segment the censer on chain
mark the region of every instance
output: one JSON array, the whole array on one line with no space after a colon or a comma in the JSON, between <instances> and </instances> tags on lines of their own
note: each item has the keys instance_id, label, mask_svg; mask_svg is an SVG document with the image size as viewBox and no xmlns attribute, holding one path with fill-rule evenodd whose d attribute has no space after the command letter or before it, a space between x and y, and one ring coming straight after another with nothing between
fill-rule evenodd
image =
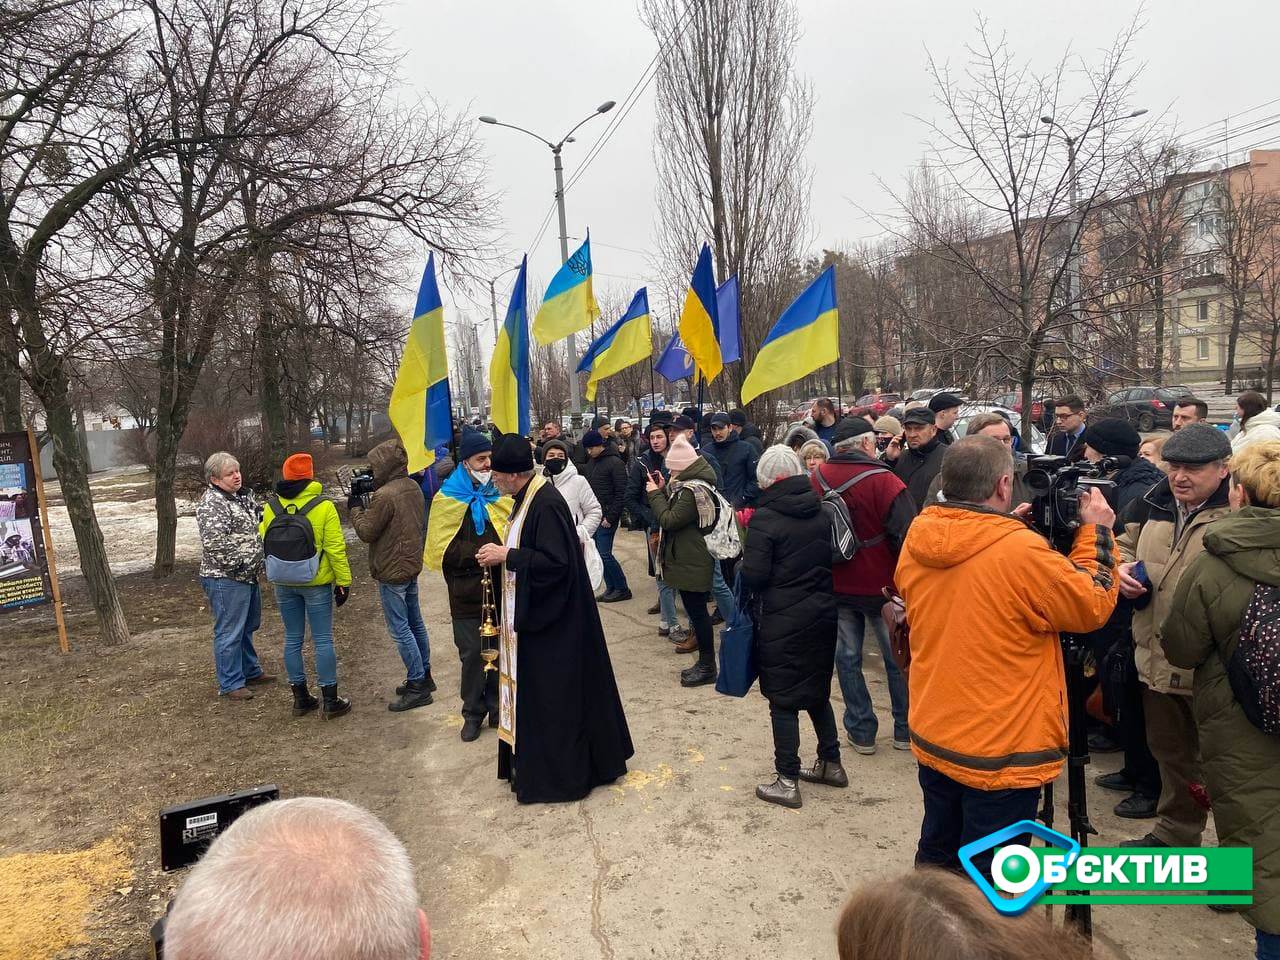
<instances>
[{"instance_id":1,"label":"censer on chain","mask_svg":"<svg viewBox=\"0 0 1280 960\"><path fill-rule=\"evenodd\" d=\"M494 596L491 568L485 567L482 574L482 622L479 630L482 641L480 655L485 664L484 672L497 671L496 662L499 656L498 647L491 642L501 634L496 622L496 607Z\"/></svg>"}]
</instances>

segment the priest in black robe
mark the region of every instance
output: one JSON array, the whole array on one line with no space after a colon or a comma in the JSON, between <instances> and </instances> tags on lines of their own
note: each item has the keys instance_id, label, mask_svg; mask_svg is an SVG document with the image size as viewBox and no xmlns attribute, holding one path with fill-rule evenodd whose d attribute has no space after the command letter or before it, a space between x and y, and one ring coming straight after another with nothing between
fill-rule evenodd
<instances>
[{"instance_id":1,"label":"priest in black robe","mask_svg":"<svg viewBox=\"0 0 1280 960\"><path fill-rule=\"evenodd\" d=\"M552 482L534 473L532 447L525 437L505 434L495 447L492 460L493 480L500 492L513 498L514 504L505 543L481 546L476 560L503 577L505 597L502 612L499 748L499 778L508 780L520 803L573 801L585 797L595 786L610 783L626 773L626 762L634 752L580 543L570 509Z\"/></svg>"}]
</instances>

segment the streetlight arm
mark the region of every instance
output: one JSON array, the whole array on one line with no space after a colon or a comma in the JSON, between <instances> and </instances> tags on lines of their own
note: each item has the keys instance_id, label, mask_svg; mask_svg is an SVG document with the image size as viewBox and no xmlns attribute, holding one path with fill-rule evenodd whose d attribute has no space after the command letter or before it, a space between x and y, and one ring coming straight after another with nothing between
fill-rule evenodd
<instances>
[{"instance_id":1,"label":"streetlight arm","mask_svg":"<svg viewBox=\"0 0 1280 960\"><path fill-rule=\"evenodd\" d=\"M515 125L499 121L492 118L481 118L483 122L497 126L504 127L522 132L532 137L555 151L557 146L539 135L525 128Z\"/></svg>"},{"instance_id":2,"label":"streetlight arm","mask_svg":"<svg viewBox=\"0 0 1280 960\"><path fill-rule=\"evenodd\" d=\"M599 115L603 112L607 112L598 109L586 117L569 130L561 140L560 143L552 147L553 150L567 142L572 135L582 126L594 117Z\"/></svg>"}]
</instances>

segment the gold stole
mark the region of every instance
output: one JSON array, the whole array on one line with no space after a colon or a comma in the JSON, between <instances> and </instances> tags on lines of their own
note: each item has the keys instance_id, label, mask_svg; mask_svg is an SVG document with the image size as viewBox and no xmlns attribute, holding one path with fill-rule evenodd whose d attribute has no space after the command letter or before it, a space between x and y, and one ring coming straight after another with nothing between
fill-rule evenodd
<instances>
[{"instance_id":1,"label":"gold stole","mask_svg":"<svg viewBox=\"0 0 1280 960\"><path fill-rule=\"evenodd\" d=\"M501 628L499 651L499 738L510 746L514 752L516 745L517 667L517 633L514 627L517 574L503 563L502 568L503 586ZM518 549L525 518L535 495L547 481L540 474L535 474L527 486L525 495L509 523L504 544L509 549Z\"/></svg>"}]
</instances>

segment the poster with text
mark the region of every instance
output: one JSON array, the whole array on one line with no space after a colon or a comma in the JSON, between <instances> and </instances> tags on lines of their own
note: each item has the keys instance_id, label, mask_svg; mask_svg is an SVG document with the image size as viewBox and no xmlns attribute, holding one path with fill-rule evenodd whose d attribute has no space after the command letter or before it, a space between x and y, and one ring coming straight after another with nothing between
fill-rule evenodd
<instances>
[{"instance_id":1,"label":"poster with text","mask_svg":"<svg viewBox=\"0 0 1280 960\"><path fill-rule=\"evenodd\" d=\"M24 433L0 433L0 611L50 602L52 593L44 547L42 523L35 486L35 476L28 434Z\"/></svg>"}]
</instances>

